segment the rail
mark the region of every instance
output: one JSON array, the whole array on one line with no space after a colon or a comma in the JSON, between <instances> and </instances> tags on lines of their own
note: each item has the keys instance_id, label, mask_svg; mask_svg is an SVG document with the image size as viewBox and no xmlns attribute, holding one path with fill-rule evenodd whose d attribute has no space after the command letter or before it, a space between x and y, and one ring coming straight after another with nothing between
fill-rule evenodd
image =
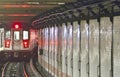
<instances>
[{"instance_id":1,"label":"rail","mask_svg":"<svg viewBox=\"0 0 120 77\"><path fill-rule=\"evenodd\" d=\"M2 76L0 77L9 77L14 76L19 77L17 76L22 77L29 77L27 73L23 63L17 63L9 62L5 64L3 69L2 72ZM21 69L21 67L22 67L22 68Z\"/></svg>"},{"instance_id":2,"label":"rail","mask_svg":"<svg viewBox=\"0 0 120 77\"><path fill-rule=\"evenodd\" d=\"M25 65L26 64L23 65L24 75L25 77L29 77L29 76L26 70Z\"/></svg>"},{"instance_id":3,"label":"rail","mask_svg":"<svg viewBox=\"0 0 120 77\"><path fill-rule=\"evenodd\" d=\"M6 63L4 66L3 70L2 71L2 77L4 77L5 70L7 66L9 63Z\"/></svg>"},{"instance_id":4,"label":"rail","mask_svg":"<svg viewBox=\"0 0 120 77\"><path fill-rule=\"evenodd\" d=\"M30 61L30 65L31 69L35 75L37 77L43 77L41 75L37 70L33 64L33 59L31 57Z\"/></svg>"}]
</instances>

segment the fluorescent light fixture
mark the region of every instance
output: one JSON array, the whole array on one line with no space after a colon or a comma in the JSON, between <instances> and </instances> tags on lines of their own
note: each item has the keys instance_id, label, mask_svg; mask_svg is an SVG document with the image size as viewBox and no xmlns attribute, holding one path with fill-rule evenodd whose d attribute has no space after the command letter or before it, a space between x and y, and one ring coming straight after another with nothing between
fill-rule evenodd
<instances>
[{"instance_id":1,"label":"fluorescent light fixture","mask_svg":"<svg viewBox=\"0 0 120 77\"><path fill-rule=\"evenodd\" d=\"M2 16L36 16L36 14L0 14L0 18Z\"/></svg>"},{"instance_id":2,"label":"fluorescent light fixture","mask_svg":"<svg viewBox=\"0 0 120 77\"><path fill-rule=\"evenodd\" d=\"M59 2L58 5L64 5L66 3L63 2Z\"/></svg>"},{"instance_id":3,"label":"fluorescent light fixture","mask_svg":"<svg viewBox=\"0 0 120 77\"><path fill-rule=\"evenodd\" d=\"M26 2L24 3L31 4L41 4L38 2Z\"/></svg>"}]
</instances>

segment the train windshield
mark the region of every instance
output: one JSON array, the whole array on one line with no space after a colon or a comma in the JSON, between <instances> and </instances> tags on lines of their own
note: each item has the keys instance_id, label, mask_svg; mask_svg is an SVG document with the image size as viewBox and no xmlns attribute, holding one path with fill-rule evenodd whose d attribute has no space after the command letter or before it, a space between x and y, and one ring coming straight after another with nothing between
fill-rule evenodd
<instances>
[{"instance_id":1,"label":"train windshield","mask_svg":"<svg viewBox=\"0 0 120 77\"><path fill-rule=\"evenodd\" d=\"M20 32L18 31L14 31L14 40L20 40Z\"/></svg>"},{"instance_id":2,"label":"train windshield","mask_svg":"<svg viewBox=\"0 0 120 77\"><path fill-rule=\"evenodd\" d=\"M10 39L10 31L6 31L5 38L6 39Z\"/></svg>"},{"instance_id":3,"label":"train windshield","mask_svg":"<svg viewBox=\"0 0 120 77\"><path fill-rule=\"evenodd\" d=\"M23 31L23 40L25 40L29 39L28 35L28 31Z\"/></svg>"}]
</instances>

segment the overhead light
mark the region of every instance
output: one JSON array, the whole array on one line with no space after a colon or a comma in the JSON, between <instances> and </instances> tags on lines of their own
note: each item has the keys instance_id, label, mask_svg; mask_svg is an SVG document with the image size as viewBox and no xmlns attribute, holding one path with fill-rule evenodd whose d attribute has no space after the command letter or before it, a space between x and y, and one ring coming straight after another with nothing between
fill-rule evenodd
<instances>
[{"instance_id":1,"label":"overhead light","mask_svg":"<svg viewBox=\"0 0 120 77\"><path fill-rule=\"evenodd\" d=\"M5 16L36 16L36 14L0 14L0 17Z\"/></svg>"},{"instance_id":2,"label":"overhead light","mask_svg":"<svg viewBox=\"0 0 120 77\"><path fill-rule=\"evenodd\" d=\"M4 14L0 14L0 16L4 16Z\"/></svg>"},{"instance_id":3,"label":"overhead light","mask_svg":"<svg viewBox=\"0 0 120 77\"><path fill-rule=\"evenodd\" d=\"M66 3L64 2L46 2L43 4L47 4L56 5L64 5Z\"/></svg>"},{"instance_id":4,"label":"overhead light","mask_svg":"<svg viewBox=\"0 0 120 77\"><path fill-rule=\"evenodd\" d=\"M66 3L63 2L59 2L58 5L64 5Z\"/></svg>"},{"instance_id":5,"label":"overhead light","mask_svg":"<svg viewBox=\"0 0 120 77\"><path fill-rule=\"evenodd\" d=\"M5 14L5 16L35 16L37 14Z\"/></svg>"},{"instance_id":6,"label":"overhead light","mask_svg":"<svg viewBox=\"0 0 120 77\"><path fill-rule=\"evenodd\" d=\"M0 9L1 7L8 8L46 8L55 7L55 5L46 5L48 4L44 5L43 4L41 5L36 5L24 4L18 4L20 5L16 4L8 4L10 5L6 4L8 5L0 5Z\"/></svg>"},{"instance_id":7,"label":"overhead light","mask_svg":"<svg viewBox=\"0 0 120 77\"><path fill-rule=\"evenodd\" d=\"M24 3L31 4L41 4L38 2L26 2Z\"/></svg>"}]
</instances>

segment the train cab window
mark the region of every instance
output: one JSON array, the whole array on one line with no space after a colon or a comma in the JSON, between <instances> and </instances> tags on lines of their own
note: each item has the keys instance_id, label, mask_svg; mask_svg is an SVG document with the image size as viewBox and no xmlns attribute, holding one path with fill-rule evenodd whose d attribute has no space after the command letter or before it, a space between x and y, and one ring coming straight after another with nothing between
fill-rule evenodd
<instances>
[{"instance_id":1,"label":"train cab window","mask_svg":"<svg viewBox=\"0 0 120 77\"><path fill-rule=\"evenodd\" d=\"M20 32L18 31L14 31L14 40L20 40Z\"/></svg>"},{"instance_id":2,"label":"train cab window","mask_svg":"<svg viewBox=\"0 0 120 77\"><path fill-rule=\"evenodd\" d=\"M6 39L10 39L10 31L6 31L5 38Z\"/></svg>"},{"instance_id":3,"label":"train cab window","mask_svg":"<svg viewBox=\"0 0 120 77\"><path fill-rule=\"evenodd\" d=\"M23 40L25 40L29 39L28 34L29 36L28 31L23 31Z\"/></svg>"}]
</instances>

